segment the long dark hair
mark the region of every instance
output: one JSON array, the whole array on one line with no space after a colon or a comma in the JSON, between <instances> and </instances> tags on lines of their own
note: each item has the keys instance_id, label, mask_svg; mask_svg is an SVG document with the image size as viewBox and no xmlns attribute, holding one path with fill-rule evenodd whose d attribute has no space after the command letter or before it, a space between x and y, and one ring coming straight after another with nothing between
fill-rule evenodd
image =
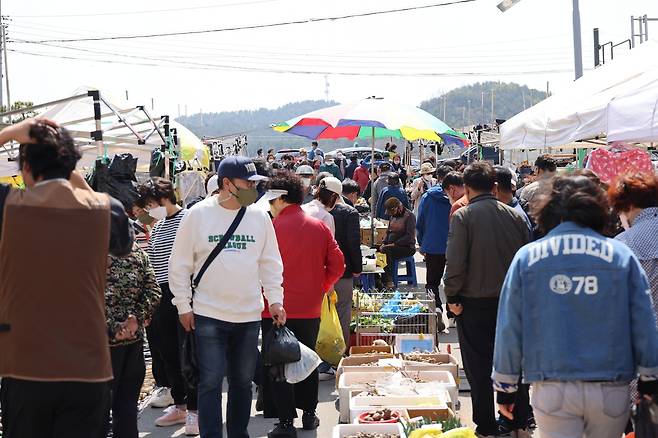
<instances>
[{"instance_id":1,"label":"long dark hair","mask_svg":"<svg viewBox=\"0 0 658 438\"><path fill-rule=\"evenodd\" d=\"M604 231L609 221L609 205L607 197L603 189L590 179L584 176L560 176L554 178L551 185L540 195L539 201L532 213L538 224L540 230L544 235L557 226L562 222L571 221L594 230L600 233Z\"/></svg>"}]
</instances>

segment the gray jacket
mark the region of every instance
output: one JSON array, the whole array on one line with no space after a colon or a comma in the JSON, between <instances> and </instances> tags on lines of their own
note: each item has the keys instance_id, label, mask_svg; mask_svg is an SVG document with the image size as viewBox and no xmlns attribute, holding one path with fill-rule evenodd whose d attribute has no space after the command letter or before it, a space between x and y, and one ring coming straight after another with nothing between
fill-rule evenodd
<instances>
[{"instance_id":1,"label":"gray jacket","mask_svg":"<svg viewBox=\"0 0 658 438\"><path fill-rule=\"evenodd\" d=\"M517 251L529 241L529 232L526 222L519 212L500 202L492 195L480 195L471 200L468 206L460 209L453 215L450 225L446 255L446 269L444 278L445 292L449 303L458 303L463 298L495 298L499 297L503 282L511 262Z\"/></svg>"}]
</instances>

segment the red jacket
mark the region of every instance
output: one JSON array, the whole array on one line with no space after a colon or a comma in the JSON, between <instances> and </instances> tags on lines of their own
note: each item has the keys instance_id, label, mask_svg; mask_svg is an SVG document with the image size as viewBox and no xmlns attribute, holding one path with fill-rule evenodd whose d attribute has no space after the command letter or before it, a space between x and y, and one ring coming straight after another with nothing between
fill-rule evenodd
<instances>
[{"instance_id":1,"label":"red jacket","mask_svg":"<svg viewBox=\"0 0 658 438\"><path fill-rule=\"evenodd\" d=\"M343 274L345 269L343 254L327 226L319 220L305 214L299 205L290 205L283 210L273 221L284 268L283 272L284 306L288 319L308 319L320 317L322 300L325 293L330 291ZM263 318L271 318L269 311L269 306L266 302L265 310L262 314Z\"/></svg>"},{"instance_id":2,"label":"red jacket","mask_svg":"<svg viewBox=\"0 0 658 438\"><path fill-rule=\"evenodd\" d=\"M356 181L359 185L362 194L364 192L370 180L370 173L367 168L362 167L364 166L359 166L354 172L353 177L354 181Z\"/></svg>"}]
</instances>

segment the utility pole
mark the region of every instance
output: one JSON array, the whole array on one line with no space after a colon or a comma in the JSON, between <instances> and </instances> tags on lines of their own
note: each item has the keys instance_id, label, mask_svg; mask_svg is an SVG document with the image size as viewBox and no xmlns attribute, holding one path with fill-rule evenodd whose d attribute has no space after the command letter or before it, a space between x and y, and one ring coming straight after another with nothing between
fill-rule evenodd
<instances>
[{"instance_id":1,"label":"utility pole","mask_svg":"<svg viewBox=\"0 0 658 438\"><path fill-rule=\"evenodd\" d=\"M491 91L491 118L492 124L495 120L494 115L494 102L495 94L494 96L495 91L493 88Z\"/></svg>"},{"instance_id":2,"label":"utility pole","mask_svg":"<svg viewBox=\"0 0 658 438\"><path fill-rule=\"evenodd\" d=\"M7 43L6 38L6 28L4 23L1 28L2 35L2 43L4 51L4 60L5 74L5 78L7 101L7 108L9 112L11 109L11 103L9 83L8 66L7 52L6 43ZM10 121L11 123L11 116Z\"/></svg>"},{"instance_id":3,"label":"utility pole","mask_svg":"<svg viewBox=\"0 0 658 438\"><path fill-rule=\"evenodd\" d=\"M484 111L484 96L485 92L483 90L481 93L481 121L480 119L479 123L484 123L485 118Z\"/></svg>"},{"instance_id":4,"label":"utility pole","mask_svg":"<svg viewBox=\"0 0 658 438\"><path fill-rule=\"evenodd\" d=\"M525 91L522 91L523 107L524 110L526 110L526 104L525 95Z\"/></svg>"},{"instance_id":5,"label":"utility pole","mask_svg":"<svg viewBox=\"0 0 658 438\"><path fill-rule=\"evenodd\" d=\"M128 90L125 90L126 100L127 102L129 99L129 95Z\"/></svg>"},{"instance_id":6,"label":"utility pole","mask_svg":"<svg viewBox=\"0 0 658 438\"><path fill-rule=\"evenodd\" d=\"M472 124L471 121L471 99L468 99L468 125L470 126Z\"/></svg>"},{"instance_id":7,"label":"utility pole","mask_svg":"<svg viewBox=\"0 0 658 438\"><path fill-rule=\"evenodd\" d=\"M573 0L573 29L574 51L574 56L575 78L576 80L583 76L582 53L581 32L581 28L579 6L579 0Z\"/></svg>"}]
</instances>

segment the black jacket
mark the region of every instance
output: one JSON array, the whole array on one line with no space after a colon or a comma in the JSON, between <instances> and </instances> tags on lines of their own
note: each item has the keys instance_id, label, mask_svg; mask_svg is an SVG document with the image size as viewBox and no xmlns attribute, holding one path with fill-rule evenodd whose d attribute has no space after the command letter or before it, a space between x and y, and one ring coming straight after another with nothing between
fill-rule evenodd
<instances>
[{"instance_id":1,"label":"black jacket","mask_svg":"<svg viewBox=\"0 0 658 438\"><path fill-rule=\"evenodd\" d=\"M518 211L496 200L493 195L486 194L478 196L471 200L468 206L458 210L451 219L446 253L446 268L444 276L445 291L448 303L457 303L463 298L498 298L509 266L517 251L529 241L529 230L524 218Z\"/></svg>"},{"instance_id":2,"label":"black jacket","mask_svg":"<svg viewBox=\"0 0 658 438\"><path fill-rule=\"evenodd\" d=\"M356 209L345 204L337 204L331 211L335 224L335 239L344 255L346 268L342 278L351 278L353 274L361 273L362 269L362 262L360 246L360 236L359 215Z\"/></svg>"}]
</instances>

